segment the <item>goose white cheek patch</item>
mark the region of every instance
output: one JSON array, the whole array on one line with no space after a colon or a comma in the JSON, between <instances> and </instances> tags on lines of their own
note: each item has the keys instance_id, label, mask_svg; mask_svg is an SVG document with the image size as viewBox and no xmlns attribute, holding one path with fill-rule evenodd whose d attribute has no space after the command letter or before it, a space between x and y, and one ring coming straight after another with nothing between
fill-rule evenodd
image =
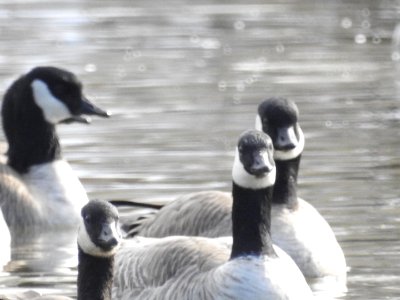
<instances>
[{"instance_id":1,"label":"goose white cheek patch","mask_svg":"<svg viewBox=\"0 0 400 300\"><path fill-rule=\"evenodd\" d=\"M305 143L304 135L299 125L297 124L296 123L298 134L299 132L299 139L298 143L295 148L292 149L287 151L277 150L275 150L274 155L274 159L277 160L288 160L293 159L297 157L303 152ZM263 130L261 119L259 115L257 113L255 121L255 129L260 131L264 131ZM298 138L293 137L294 136L295 136L294 128L293 127L290 133L292 135L292 140L296 140Z\"/></svg>"},{"instance_id":2,"label":"goose white cheek patch","mask_svg":"<svg viewBox=\"0 0 400 300\"><path fill-rule=\"evenodd\" d=\"M238 148L236 152L232 172L232 177L234 182L238 185L245 188L254 189L259 189L268 187L273 186L275 182L276 172L276 168L270 164L271 171L263 177L257 177L248 173L244 168L239 158ZM268 153L265 153L265 161L269 163Z\"/></svg>"},{"instance_id":3,"label":"goose white cheek patch","mask_svg":"<svg viewBox=\"0 0 400 300\"><path fill-rule=\"evenodd\" d=\"M263 129L261 119L259 115L257 113L255 120L255 129L259 131L263 131Z\"/></svg>"},{"instance_id":4,"label":"goose white cheek patch","mask_svg":"<svg viewBox=\"0 0 400 300\"><path fill-rule=\"evenodd\" d=\"M304 149L305 141L304 135L299 125L297 124L296 123L298 133L299 135L299 139L297 145L293 149L286 151L279 150L275 150L274 155L274 159L283 161L284 160L288 160L293 159L297 157L302 153ZM291 130L292 139L296 140L294 129Z\"/></svg>"},{"instance_id":5,"label":"goose white cheek patch","mask_svg":"<svg viewBox=\"0 0 400 300\"><path fill-rule=\"evenodd\" d=\"M80 247L85 253L93 256L102 257L108 257L114 255L118 249L118 245L109 251L105 251L99 247L94 244L90 238L89 234L88 234L84 223L82 219L81 218L78 233L78 243ZM113 223L109 225L112 230L113 235L119 242L120 240L120 235L118 230L117 225L114 221Z\"/></svg>"},{"instance_id":6,"label":"goose white cheek patch","mask_svg":"<svg viewBox=\"0 0 400 300\"><path fill-rule=\"evenodd\" d=\"M31 86L35 103L40 107L43 113L45 118L49 123L56 124L63 120L70 118L71 114L69 110L65 104L60 100L53 95L49 89L46 83L41 80L37 79L31 83Z\"/></svg>"}]
</instances>

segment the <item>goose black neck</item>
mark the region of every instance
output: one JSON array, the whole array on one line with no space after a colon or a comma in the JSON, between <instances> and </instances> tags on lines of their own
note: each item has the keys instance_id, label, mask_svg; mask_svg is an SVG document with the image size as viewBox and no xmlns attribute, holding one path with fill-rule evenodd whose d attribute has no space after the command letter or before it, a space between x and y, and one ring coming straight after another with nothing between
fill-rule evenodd
<instances>
[{"instance_id":1,"label":"goose black neck","mask_svg":"<svg viewBox=\"0 0 400 300\"><path fill-rule=\"evenodd\" d=\"M7 92L4 98L2 110L3 127L9 144L8 155L8 164L19 173L26 173L32 165L50 162L61 157L61 150L55 126L46 121L41 110L34 102L31 89L25 85L29 84L20 79Z\"/></svg>"},{"instance_id":2,"label":"goose black neck","mask_svg":"<svg viewBox=\"0 0 400 300\"><path fill-rule=\"evenodd\" d=\"M297 179L301 155L293 159L289 160L277 160L275 161L277 172L273 193L272 203L277 204L286 204L290 208L294 208L298 205L297 194Z\"/></svg>"},{"instance_id":3,"label":"goose black neck","mask_svg":"<svg viewBox=\"0 0 400 300\"><path fill-rule=\"evenodd\" d=\"M9 138L8 163L13 169L20 173L25 173L29 171L29 167L38 164L50 162L60 158L61 156L61 148L54 126L43 121L43 124L35 124L32 129L27 123L27 126L21 126L21 131L16 135Z\"/></svg>"},{"instance_id":4,"label":"goose black neck","mask_svg":"<svg viewBox=\"0 0 400 300\"><path fill-rule=\"evenodd\" d=\"M97 257L89 255L82 251L82 250L78 245L78 255L79 259L78 272L78 300L111 300L111 295L114 261L114 256L108 257Z\"/></svg>"},{"instance_id":5,"label":"goose black neck","mask_svg":"<svg viewBox=\"0 0 400 300\"><path fill-rule=\"evenodd\" d=\"M233 198L232 217L233 242L231 255L231 259L243 256L254 255L258 256L265 255L273 256L276 255L273 249L270 232L270 219L272 187L254 190L241 187L233 182L233 187L232 194Z\"/></svg>"}]
</instances>

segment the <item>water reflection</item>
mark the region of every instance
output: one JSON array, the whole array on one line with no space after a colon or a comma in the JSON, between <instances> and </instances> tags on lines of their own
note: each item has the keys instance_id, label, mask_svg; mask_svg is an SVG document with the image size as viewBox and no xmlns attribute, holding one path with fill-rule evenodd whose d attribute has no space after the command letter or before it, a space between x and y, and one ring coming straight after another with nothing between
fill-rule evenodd
<instances>
[{"instance_id":1,"label":"water reflection","mask_svg":"<svg viewBox=\"0 0 400 300\"><path fill-rule=\"evenodd\" d=\"M306 136L306 145L299 177L300 195L314 205L332 225L345 252L350 267L346 299L375 299L399 297L399 203L398 182L400 173L399 140L399 66L393 54L392 35L398 21L398 3L394 1L272 1L253 1L251 5L235 1L220 3L204 0L191 3L182 0L165 3L120 0L106 3L91 0L47 2L19 0L2 2L0 13L0 90L4 91L14 78L37 64L59 65L70 69L83 79L87 92L99 106L111 109L115 115L108 121L94 120L90 127L66 126L59 129L65 155L81 178L91 198L131 199L150 202L166 202L183 193L208 189L229 190L233 146L239 133L253 126L256 106L264 98L275 95L289 97L297 103L301 113L300 120ZM36 287L38 281L43 282L40 288L74 294L75 258L75 238L66 236L56 243L58 237L44 238L36 246L14 247L11 268L0 277L2 291Z\"/></svg>"},{"instance_id":2,"label":"water reflection","mask_svg":"<svg viewBox=\"0 0 400 300\"><path fill-rule=\"evenodd\" d=\"M12 245L12 254L11 261L4 268L3 273L0 279L4 285L9 286L6 290L9 293L19 293L24 290L28 289L43 294L76 295L76 272L77 259L76 230L60 231L54 232L49 232L33 235L30 232L29 235L20 234L14 237Z\"/></svg>"}]
</instances>

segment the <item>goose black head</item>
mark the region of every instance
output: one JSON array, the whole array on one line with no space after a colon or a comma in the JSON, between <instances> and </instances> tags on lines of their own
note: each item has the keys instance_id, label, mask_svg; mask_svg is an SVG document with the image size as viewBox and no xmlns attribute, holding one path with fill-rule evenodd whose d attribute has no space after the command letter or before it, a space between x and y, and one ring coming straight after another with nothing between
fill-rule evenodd
<instances>
[{"instance_id":1,"label":"goose black head","mask_svg":"<svg viewBox=\"0 0 400 300\"><path fill-rule=\"evenodd\" d=\"M81 83L74 74L66 70L54 67L36 67L25 76L31 81L31 85L33 97L37 105L42 109L45 119L51 123L67 122L71 122L75 121L79 122L88 123L89 119L81 117L81 115L97 115L103 117L109 117L109 113L95 106L84 96Z\"/></svg>"},{"instance_id":2,"label":"goose black head","mask_svg":"<svg viewBox=\"0 0 400 300\"><path fill-rule=\"evenodd\" d=\"M260 131L254 130L250 130L243 133L240 137L237 145L234 164L232 172L233 180L236 184L245 188L256 189L265 188L273 185L275 181L276 173L275 163L273 159L273 152L274 150L271 138L266 134Z\"/></svg>"},{"instance_id":3,"label":"goose black head","mask_svg":"<svg viewBox=\"0 0 400 300\"><path fill-rule=\"evenodd\" d=\"M78 233L78 244L82 251L89 255L101 257L106 257L114 255L119 246L121 238L118 222L119 218L117 209L111 204L106 201L100 200L92 200L82 208L81 215L81 221Z\"/></svg>"},{"instance_id":4,"label":"goose black head","mask_svg":"<svg viewBox=\"0 0 400 300\"><path fill-rule=\"evenodd\" d=\"M282 98L269 98L261 103L258 108L258 114L256 118L256 129L260 130L268 134L272 139L275 150L274 158L278 160L287 160L292 159L300 155L304 148L304 135L298 123L299 112L297 106L293 101Z\"/></svg>"},{"instance_id":5,"label":"goose black head","mask_svg":"<svg viewBox=\"0 0 400 300\"><path fill-rule=\"evenodd\" d=\"M95 106L84 96L81 83L74 74L66 70L54 67L37 67L32 70L15 81L6 92L3 104L3 118L9 118L14 117L16 122L24 116L33 116L37 110L41 111L43 119L51 124L55 124L63 122L78 122L89 123L90 120L80 115L97 115L103 117L110 117L109 113ZM9 122L3 121L6 123L12 123L11 119Z\"/></svg>"}]
</instances>

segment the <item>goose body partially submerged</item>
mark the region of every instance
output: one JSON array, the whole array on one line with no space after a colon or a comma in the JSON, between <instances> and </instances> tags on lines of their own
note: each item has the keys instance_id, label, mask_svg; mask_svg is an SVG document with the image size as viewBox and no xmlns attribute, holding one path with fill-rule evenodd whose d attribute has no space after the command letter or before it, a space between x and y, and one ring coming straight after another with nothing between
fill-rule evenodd
<instances>
[{"instance_id":1,"label":"goose body partially submerged","mask_svg":"<svg viewBox=\"0 0 400 300\"><path fill-rule=\"evenodd\" d=\"M85 98L82 91L82 85L73 73L54 67L37 67L15 81L6 92L4 98L2 106L2 117L3 127L8 143L7 164L0 164L0 194L3 216L11 231L30 230L39 230L53 228L75 227L79 218L80 210L88 201L86 193L81 183L66 160L62 158L60 145L55 126L60 123L80 122L85 124L90 121L82 115L96 115L108 118L108 113L96 107Z\"/></svg>"},{"instance_id":2,"label":"goose body partially submerged","mask_svg":"<svg viewBox=\"0 0 400 300\"><path fill-rule=\"evenodd\" d=\"M232 239L176 236L161 238L149 238L137 237L124 241L116 256L113 291L113 298L118 299L261 299L309 299L313 297L304 277L294 262L284 253L273 246L270 234L270 203L275 176L275 165L273 159L273 146L269 137L262 132L249 131L241 135L238 144L232 173L233 183L232 191L233 207L231 218L233 225Z\"/></svg>"},{"instance_id":3,"label":"goose body partially submerged","mask_svg":"<svg viewBox=\"0 0 400 300\"><path fill-rule=\"evenodd\" d=\"M312 205L297 196L297 179L300 162L305 142L304 135L298 122L298 108L294 102L280 98L271 98L266 100L259 105L255 128L268 134L271 138L275 147L274 155L277 171L276 181L273 190L271 213L271 231L272 241L292 257L306 277L317 278L329 276L338 281L343 291L345 287L347 269L344 254L331 228L327 222ZM184 195L168 204L155 214L141 220L131 226L130 236L163 237L173 235L180 235L214 237L231 235L232 229L231 216L233 201L230 193L215 191L206 191Z\"/></svg>"}]
</instances>

